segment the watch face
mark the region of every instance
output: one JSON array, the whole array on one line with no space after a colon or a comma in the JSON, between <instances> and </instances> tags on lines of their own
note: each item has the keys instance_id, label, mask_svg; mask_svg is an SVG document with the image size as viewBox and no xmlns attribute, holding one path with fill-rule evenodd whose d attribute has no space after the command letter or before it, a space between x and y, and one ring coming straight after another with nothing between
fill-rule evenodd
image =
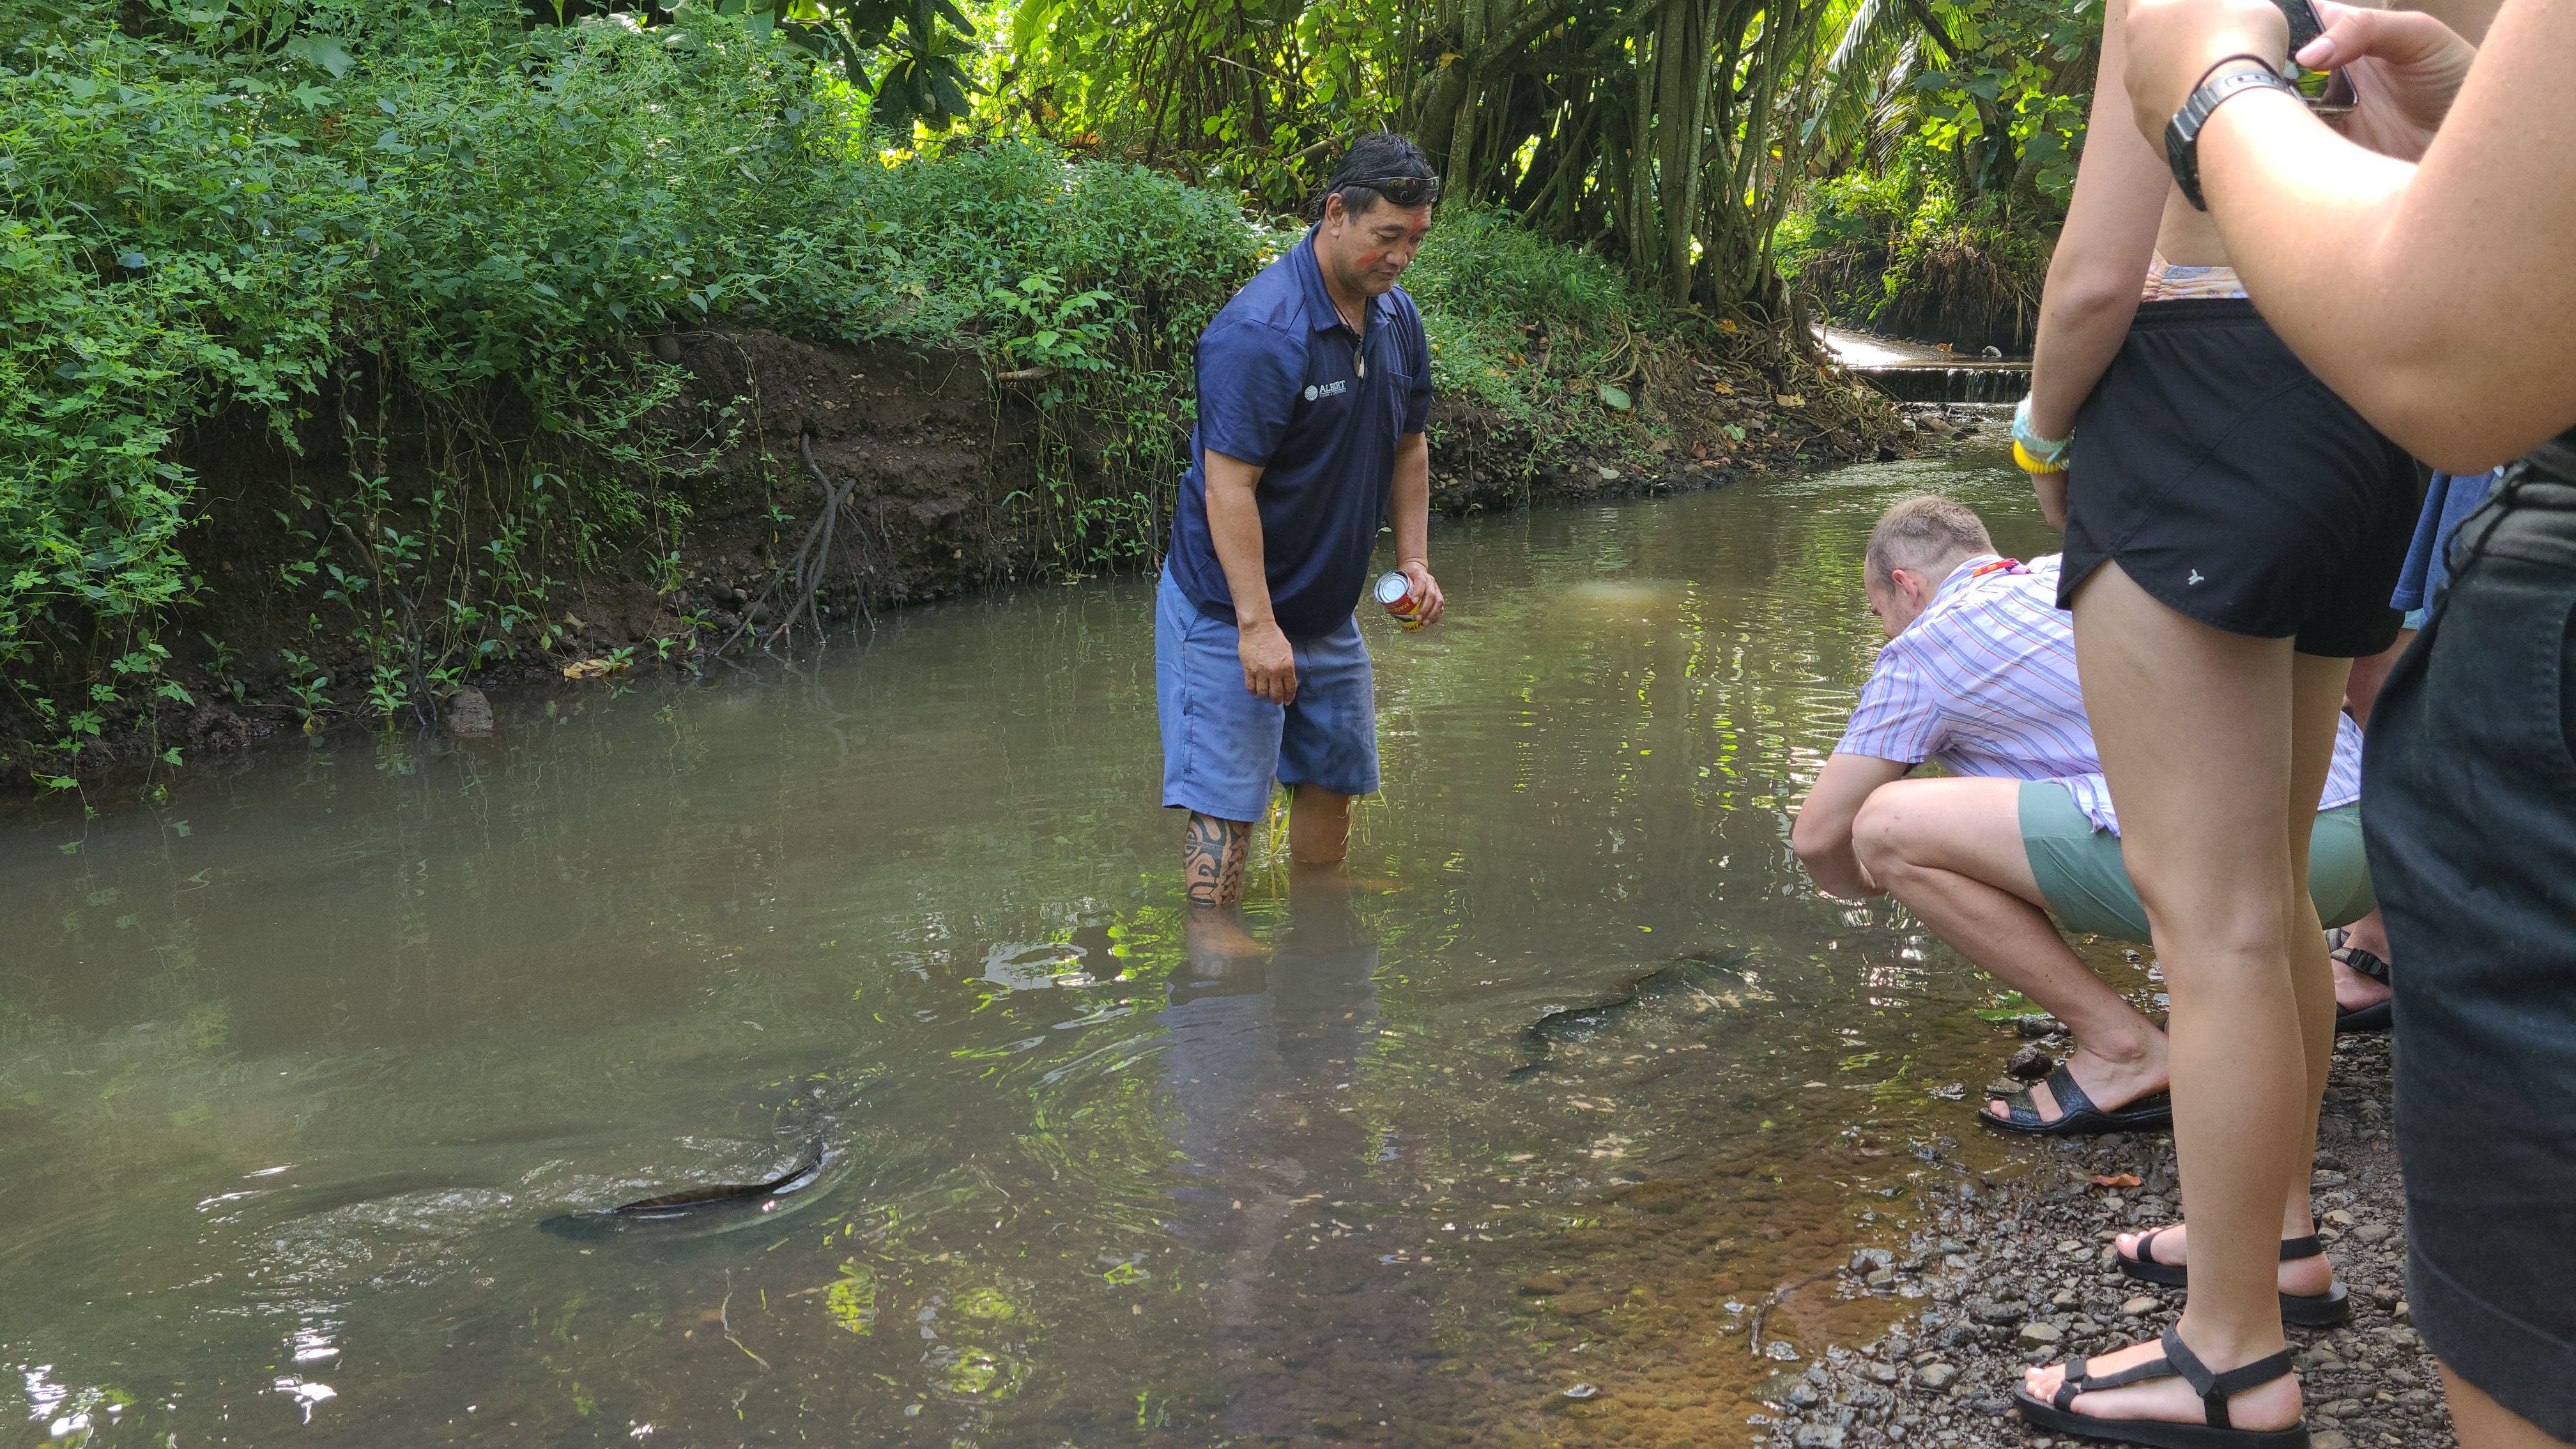
<instances>
[{"instance_id":1,"label":"watch face","mask_svg":"<svg viewBox=\"0 0 2576 1449\"><path fill-rule=\"evenodd\" d=\"M2199 194L2195 149L2192 143L2196 130L2196 123L2187 131L2185 122L2191 113L2187 102L2185 110L2169 121L2164 132L2165 149L2169 170L2176 185L2195 208L2206 209Z\"/></svg>"}]
</instances>

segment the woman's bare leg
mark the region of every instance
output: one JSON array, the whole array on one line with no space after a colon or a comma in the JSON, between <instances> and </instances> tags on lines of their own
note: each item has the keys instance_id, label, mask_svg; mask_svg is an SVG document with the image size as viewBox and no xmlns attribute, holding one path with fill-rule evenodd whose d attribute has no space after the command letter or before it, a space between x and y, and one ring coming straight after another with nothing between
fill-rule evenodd
<instances>
[{"instance_id":1,"label":"woman's bare leg","mask_svg":"<svg viewBox=\"0 0 2576 1449\"><path fill-rule=\"evenodd\" d=\"M2177 1149L2191 1237L2192 1296L2178 1330L2213 1370L2245 1365L2285 1346L2275 1285L2282 1214L2314 1125L2302 1005L2311 997L2330 1008L2330 986L2303 987L2292 967L2288 923L2312 915L2290 845L2303 690L2289 642L2235 636L2188 619L2148 596L2113 563L2083 585L2073 619L2086 704L2123 829L2124 857L2148 914L2170 997L2168 1031ZM2179 1378L2081 1396L2077 1413L2200 1422L2203 1406ZM2299 1418L2299 1390L2285 1377L2238 1395L2232 1405L2239 1428L2285 1428ZM2092 1359L2106 1373L2157 1352L2145 1346ZM2029 1390L2042 1398L2055 1391L2063 1369L2034 1370ZM2325 978L2320 939L2314 975Z\"/></svg>"},{"instance_id":2,"label":"woman's bare leg","mask_svg":"<svg viewBox=\"0 0 2576 1449\"><path fill-rule=\"evenodd\" d=\"M2331 1065L2334 1030L2335 983L2312 897L2304 889L2293 892L2283 924L2284 947L2298 1004L2303 1058L2309 1074L2301 1119L2303 1147L2284 1202L2279 1232L2284 1239L2306 1236L2315 1231L2309 1189L2319 1110ZM2291 655L2293 748L2287 838L2295 880L2306 881L2315 810L2329 772L2347 661L2297 654ZM2278 1263L2275 1273L2278 1291L2307 1295L2324 1293L2332 1286L2332 1266L2321 1256ZM2187 1230L2179 1226L2158 1231L2152 1250L2158 1261L2176 1265L2190 1262ZM2123 1233L2117 1240L2119 1251L2135 1258L2139 1233Z\"/></svg>"},{"instance_id":3,"label":"woman's bare leg","mask_svg":"<svg viewBox=\"0 0 2576 1449\"><path fill-rule=\"evenodd\" d=\"M2320 1111L2332 1059L2336 1001L2332 965L2307 881L2316 813L2331 766L2338 718L2350 667L2349 660L2292 654L2292 766L2284 827L2295 888L2289 892L2283 926L2283 946L2294 991L2308 1080L2299 1104L2300 1149L2291 1175L2280 1232L2283 1237L2303 1236L2314 1231L2309 1193ZM2290 1292L2323 1293L2331 1281L2331 1268L2322 1256L2281 1267L2306 1269Z\"/></svg>"}]
</instances>

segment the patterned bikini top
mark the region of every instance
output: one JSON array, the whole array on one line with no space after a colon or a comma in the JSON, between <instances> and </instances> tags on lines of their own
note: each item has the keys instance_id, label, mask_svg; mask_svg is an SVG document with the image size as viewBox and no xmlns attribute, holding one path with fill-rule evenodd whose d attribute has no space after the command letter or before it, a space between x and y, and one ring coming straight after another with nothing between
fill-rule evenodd
<instances>
[{"instance_id":1,"label":"patterned bikini top","mask_svg":"<svg viewBox=\"0 0 2576 1449\"><path fill-rule=\"evenodd\" d=\"M2243 298L2248 295L2233 268L2226 266L2178 266L2169 264L2159 251L2152 258L2142 293L2142 301L2149 302L2195 299Z\"/></svg>"}]
</instances>

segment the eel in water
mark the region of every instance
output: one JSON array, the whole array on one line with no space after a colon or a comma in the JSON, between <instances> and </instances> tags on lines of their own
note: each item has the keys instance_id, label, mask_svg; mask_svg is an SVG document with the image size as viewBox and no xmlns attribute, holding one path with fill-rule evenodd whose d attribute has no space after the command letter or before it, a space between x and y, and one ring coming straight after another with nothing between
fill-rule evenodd
<instances>
[{"instance_id":1,"label":"eel in water","mask_svg":"<svg viewBox=\"0 0 2576 1449\"><path fill-rule=\"evenodd\" d=\"M632 1223L658 1222L689 1218L725 1208L757 1205L763 1213L776 1204L774 1199L812 1186L820 1177L828 1157L822 1137L808 1139L788 1167L778 1175L762 1182L711 1185L640 1199L600 1211L563 1214L539 1225L564 1236L579 1236Z\"/></svg>"},{"instance_id":2,"label":"eel in water","mask_svg":"<svg viewBox=\"0 0 2576 1449\"><path fill-rule=\"evenodd\" d=\"M1709 951L1690 951L1665 964L1620 978L1604 996L1583 1005L1548 1011L1521 1031L1522 1044L1532 1058L1506 1075L1512 1079L1548 1069L1554 1045L1559 1040L1586 1035L1606 1024L1617 1013L1634 1006L1645 995L1680 984L1711 970L1738 974L1740 958Z\"/></svg>"},{"instance_id":3,"label":"eel in water","mask_svg":"<svg viewBox=\"0 0 2576 1449\"><path fill-rule=\"evenodd\" d=\"M811 1184L824 1165L825 1151L821 1137L809 1139L784 1173L770 1180L749 1184L717 1184L639 1200L608 1209L608 1215L635 1220L658 1220L685 1216L703 1209L793 1192Z\"/></svg>"}]
</instances>

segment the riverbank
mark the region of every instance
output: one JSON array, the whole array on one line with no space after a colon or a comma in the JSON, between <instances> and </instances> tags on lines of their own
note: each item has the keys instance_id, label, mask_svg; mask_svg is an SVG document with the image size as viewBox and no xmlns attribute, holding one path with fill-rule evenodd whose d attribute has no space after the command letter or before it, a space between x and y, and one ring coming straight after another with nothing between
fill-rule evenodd
<instances>
[{"instance_id":1,"label":"riverbank","mask_svg":"<svg viewBox=\"0 0 2576 1449\"><path fill-rule=\"evenodd\" d=\"M0 129L14 136L0 236L18 328L0 339L0 471L21 484L0 541L0 766L54 788L303 728L433 728L459 691L572 668L605 674L985 583L1151 567L1183 457L1195 337L1238 286L1296 242L1302 223L1151 169L995 135L902 146L776 28L702 7L646 31L613 20L529 29L511 0L463 0L431 9L353 9L281 51L105 14L0 33ZM1440 507L1461 511L1692 486L1760 466L1878 457L1895 423L1886 399L1815 356L1781 319L1676 304L1591 252L1541 239L1503 211L1451 204L1406 278L1431 342Z\"/></svg>"},{"instance_id":2,"label":"riverbank","mask_svg":"<svg viewBox=\"0 0 2576 1449\"><path fill-rule=\"evenodd\" d=\"M1868 1343L1831 1346L1799 1375L1782 1377L1771 1443L1796 1449L1856 1449L1884 1444L2030 1449L2078 1444L2027 1429L2010 1410L2010 1394L2026 1365L2114 1349L2153 1335L2181 1311L2183 1293L2122 1278L2109 1264L2113 1234L2175 1220L2180 1209L2171 1139L2115 1137L2013 1145L2012 1162L1963 1187L1916 1236L1898 1273L1930 1287L1926 1307ZM2321 1129L2314 1197L2331 1257L2355 1304L2350 1321L2330 1331L2291 1329L2316 1449L2441 1449L2454 1443L2434 1361L2410 1326L2404 1294L2404 1202L2390 1125L2389 1040L2376 1036L2339 1038ZM1846 1292L1878 1291L1846 1273Z\"/></svg>"},{"instance_id":3,"label":"riverbank","mask_svg":"<svg viewBox=\"0 0 2576 1449\"><path fill-rule=\"evenodd\" d=\"M320 426L285 436L236 413L191 430L173 451L199 488L188 549L208 561L204 586L168 613L177 647L156 674L180 693L150 699L65 749L39 716L18 712L0 761L59 781L218 757L270 738L346 726L431 731L479 719L484 695L537 681L702 666L709 655L793 644L798 627L848 628L883 611L1001 583L1154 567L1168 528L1169 480L1128 491L1112 506L1061 507L1139 452L1135 431L1166 427L1175 454L1186 426L1177 406L1116 429L1096 414L1061 407L974 352L809 340L766 328L710 325L652 340L669 394L637 427L685 440L688 463L618 531L585 518L612 486L534 471L489 510L491 568L469 566L475 509L457 510L455 560L380 614L332 554L359 554L399 592L402 560L350 546L400 528L386 519L275 528L324 481L373 473L380 496L436 497L452 469L435 411L390 403L377 407L371 449ZM1579 425L1446 376L1432 416L1434 508L1443 516L1708 489L1775 470L1914 455L1978 429L1975 410L1895 406L1835 368L1786 351L1765 375L1757 349L1722 354L1671 336L1641 341L1620 410L1595 403ZM800 617L792 567L828 511L843 525ZM435 622L478 613L517 614L515 638L470 648ZM495 547L516 532L529 558ZM560 491L549 533L547 483ZM513 508L536 524L513 530Z\"/></svg>"}]
</instances>

